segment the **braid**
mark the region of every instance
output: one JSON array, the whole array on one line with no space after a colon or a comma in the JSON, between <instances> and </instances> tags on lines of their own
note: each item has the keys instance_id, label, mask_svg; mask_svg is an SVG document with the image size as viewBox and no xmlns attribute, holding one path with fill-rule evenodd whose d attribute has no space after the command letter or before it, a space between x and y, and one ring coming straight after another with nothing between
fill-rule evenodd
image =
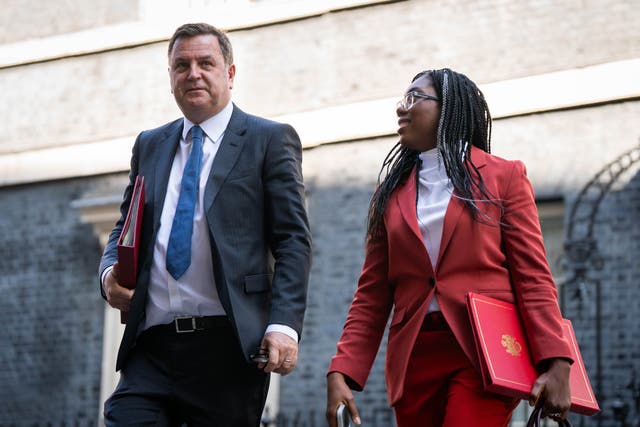
<instances>
[{"instance_id":1,"label":"braid","mask_svg":"<svg viewBox=\"0 0 640 427\"><path fill-rule=\"evenodd\" d=\"M503 209L501 203L494 197L487 190L482 176L471 158L471 145L490 153L491 117L487 104L480 89L466 76L448 69L421 72L416 79L426 74L430 76L437 93L441 93L442 106L437 138L437 147L439 153L442 157L445 169L457 193L453 197L459 197L469 209L473 218L479 221L481 216L495 222L482 210L478 206L477 202L485 202Z\"/></svg>"},{"instance_id":2,"label":"braid","mask_svg":"<svg viewBox=\"0 0 640 427\"><path fill-rule=\"evenodd\" d=\"M420 152L401 146L398 142L386 156L378 176L378 186L374 193L370 202L368 221L368 236L374 239L380 237L382 230L381 226L384 210L389 197L395 188L405 180L415 165L419 160L418 156ZM380 181L384 171L385 175L384 180Z\"/></svg>"},{"instance_id":3,"label":"braid","mask_svg":"<svg viewBox=\"0 0 640 427\"><path fill-rule=\"evenodd\" d=\"M426 75L430 78L442 104L437 133L437 144L438 154L442 159L448 176L456 192L453 196L461 199L469 209L474 220L496 223L496 220L479 208L478 202L485 202L503 209L502 204L488 192L482 176L471 158L471 145L490 153L491 116L482 92L466 75L446 69L424 71L415 76L412 82ZM378 186L370 202L368 222L368 237L375 239L381 236L383 215L386 204L393 190L407 178L410 172L419 160L419 152L396 144L385 158L378 177ZM384 172L386 177L380 181Z\"/></svg>"}]
</instances>

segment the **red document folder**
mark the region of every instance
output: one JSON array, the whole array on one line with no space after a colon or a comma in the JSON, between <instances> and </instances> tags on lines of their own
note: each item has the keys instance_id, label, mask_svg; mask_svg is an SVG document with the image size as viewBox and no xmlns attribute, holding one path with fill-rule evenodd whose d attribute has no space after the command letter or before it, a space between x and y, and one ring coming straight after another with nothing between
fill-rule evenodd
<instances>
[{"instance_id":1,"label":"red document folder","mask_svg":"<svg viewBox=\"0 0 640 427\"><path fill-rule=\"evenodd\" d=\"M139 248L145 197L144 188L144 177L139 175L136 178L129 208L121 234L118 241L117 250L119 269L119 283L127 288L132 289L136 286ZM121 323L126 323L126 312L121 312Z\"/></svg>"},{"instance_id":2,"label":"red document folder","mask_svg":"<svg viewBox=\"0 0 640 427\"><path fill-rule=\"evenodd\" d=\"M527 340L517 308L514 304L469 291L467 295L467 302L481 367L484 384L486 390L527 400L533 384L538 375L534 366ZM592 416L600 410L591 387L582 359L571 322L564 318L562 324L564 337L570 345L573 361L570 373L571 411Z\"/></svg>"}]
</instances>

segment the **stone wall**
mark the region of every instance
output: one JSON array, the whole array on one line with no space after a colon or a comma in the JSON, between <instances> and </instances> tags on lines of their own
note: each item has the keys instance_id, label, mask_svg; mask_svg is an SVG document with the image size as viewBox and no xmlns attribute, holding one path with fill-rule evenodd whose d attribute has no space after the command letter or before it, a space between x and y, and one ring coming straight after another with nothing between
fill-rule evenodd
<instances>
[{"instance_id":1,"label":"stone wall","mask_svg":"<svg viewBox=\"0 0 640 427\"><path fill-rule=\"evenodd\" d=\"M447 66L468 74L476 83L485 83L608 62L639 57L640 9L626 1L513 2L492 0L447 2L413 0L348 10L290 22L229 33L236 55L237 73L233 99L243 108L256 114L270 116L392 96L400 95L418 70ZM0 69L0 90L8 107L3 111L6 125L0 129L0 154L133 135L143 129L174 119L179 114L170 93L166 63L166 42L134 48L111 51L50 62Z\"/></svg>"},{"instance_id":2,"label":"stone wall","mask_svg":"<svg viewBox=\"0 0 640 427\"><path fill-rule=\"evenodd\" d=\"M0 18L0 44L17 42L25 40L58 35L95 28L100 26L111 25L138 20L138 3L127 0L94 0L90 2L79 0L62 0L54 2L14 0L3 0Z\"/></svg>"}]
</instances>

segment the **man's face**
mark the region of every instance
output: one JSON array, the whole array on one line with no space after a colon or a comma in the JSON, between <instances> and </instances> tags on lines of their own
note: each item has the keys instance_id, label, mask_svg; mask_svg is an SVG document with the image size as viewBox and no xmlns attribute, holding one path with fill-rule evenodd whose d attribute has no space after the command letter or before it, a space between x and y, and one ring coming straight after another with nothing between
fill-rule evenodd
<instances>
[{"instance_id":1,"label":"man's face","mask_svg":"<svg viewBox=\"0 0 640 427\"><path fill-rule=\"evenodd\" d=\"M169 68L171 88L173 94L179 107L187 119L198 124L211 117L223 109L230 100L235 72L235 66L225 64L218 40L214 35L208 34L191 37L181 37L177 39L169 56Z\"/></svg>"}]
</instances>

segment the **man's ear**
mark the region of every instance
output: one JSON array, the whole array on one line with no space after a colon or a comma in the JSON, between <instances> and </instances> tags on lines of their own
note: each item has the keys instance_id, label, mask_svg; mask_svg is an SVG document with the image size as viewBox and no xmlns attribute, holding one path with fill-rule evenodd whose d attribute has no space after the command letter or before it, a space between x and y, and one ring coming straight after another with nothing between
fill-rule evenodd
<instances>
[{"instance_id":1,"label":"man's ear","mask_svg":"<svg viewBox=\"0 0 640 427\"><path fill-rule=\"evenodd\" d=\"M232 89L236 70L235 65L236 64L231 64L228 68L227 72L229 85L229 89Z\"/></svg>"},{"instance_id":2,"label":"man's ear","mask_svg":"<svg viewBox=\"0 0 640 427\"><path fill-rule=\"evenodd\" d=\"M171 79L171 67L169 66L168 65L167 69L170 80L170 91L173 95L174 92L173 89L173 85Z\"/></svg>"}]
</instances>

